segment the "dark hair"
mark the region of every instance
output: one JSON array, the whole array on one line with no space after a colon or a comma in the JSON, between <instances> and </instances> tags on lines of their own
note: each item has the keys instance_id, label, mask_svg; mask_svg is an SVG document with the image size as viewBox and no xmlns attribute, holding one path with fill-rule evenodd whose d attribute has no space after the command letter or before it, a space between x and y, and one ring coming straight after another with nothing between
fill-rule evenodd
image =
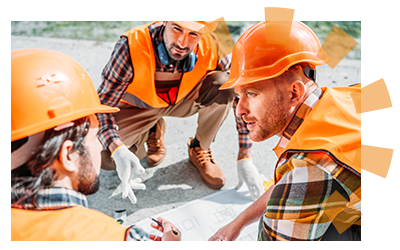
<instances>
[{"instance_id":1,"label":"dark hair","mask_svg":"<svg viewBox=\"0 0 400 250\"><path fill-rule=\"evenodd\" d=\"M55 170L50 167L58 158L61 150L62 145L66 140L70 140L74 143L71 152L78 152L81 157L88 155L84 141L90 126L89 118L85 117L74 121L74 126L58 131L52 129L46 130L43 140L26 163L20 167L11 171L12 203L21 205L28 203L32 204L35 207L37 207L37 197L39 190L48 187L52 187L57 178ZM12 151L18 148L27 141L26 138L11 143Z\"/></svg>"}]
</instances>

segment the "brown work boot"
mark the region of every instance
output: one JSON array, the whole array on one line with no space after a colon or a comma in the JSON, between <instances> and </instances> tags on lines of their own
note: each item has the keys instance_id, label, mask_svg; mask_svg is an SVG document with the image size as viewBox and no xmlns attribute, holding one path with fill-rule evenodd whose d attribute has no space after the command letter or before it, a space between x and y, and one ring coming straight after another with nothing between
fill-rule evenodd
<instances>
[{"instance_id":1,"label":"brown work boot","mask_svg":"<svg viewBox=\"0 0 400 250\"><path fill-rule=\"evenodd\" d=\"M149 167L153 167L158 165L162 162L165 157L166 152L166 148L165 148L163 136L165 132L165 123L163 119L161 118L157 123L155 132L150 133L146 142L147 146L147 164Z\"/></svg>"},{"instance_id":2,"label":"brown work boot","mask_svg":"<svg viewBox=\"0 0 400 250\"><path fill-rule=\"evenodd\" d=\"M189 160L196 168L199 172L203 180L208 186L212 188L219 189L223 186L225 181L223 173L219 166L215 163L210 150L204 150L200 147L190 148L191 143L192 145L193 138L190 138L188 142L189 154Z\"/></svg>"}]
</instances>

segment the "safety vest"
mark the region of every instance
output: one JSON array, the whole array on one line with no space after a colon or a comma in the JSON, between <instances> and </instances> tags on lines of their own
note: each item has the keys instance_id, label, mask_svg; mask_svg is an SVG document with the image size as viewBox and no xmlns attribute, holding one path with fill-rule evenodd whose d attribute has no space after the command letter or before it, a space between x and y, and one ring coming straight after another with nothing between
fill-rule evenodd
<instances>
[{"instance_id":1,"label":"safety vest","mask_svg":"<svg viewBox=\"0 0 400 250\"><path fill-rule=\"evenodd\" d=\"M59 241L89 241L93 240L98 241L121 241L125 240L129 227L123 227L112 218L98 211L86 208L79 205L71 207L63 207L40 210L34 209L23 209L12 205L11 210L11 240L14 241L48 241L52 240Z\"/></svg>"},{"instance_id":2,"label":"safety vest","mask_svg":"<svg viewBox=\"0 0 400 250\"><path fill-rule=\"evenodd\" d=\"M154 50L152 40L148 28L149 24L133 28L124 34L128 39L131 59L134 70L134 78L132 82L128 87L122 99L124 101L134 106L144 108L164 108L170 106L166 101L157 95L155 84L155 70L156 66ZM203 35L197 47L196 53L198 57L197 61L193 70L183 74L175 101L176 104L185 97L192 90L208 71L216 70L218 59L218 48L211 34L208 33Z\"/></svg>"},{"instance_id":3,"label":"safety vest","mask_svg":"<svg viewBox=\"0 0 400 250\"><path fill-rule=\"evenodd\" d=\"M323 95L317 104L305 119L288 143L281 155L278 155L279 159L278 163L290 153L297 152L310 152L317 151L326 153L334 159L339 164L348 169L356 175L361 177L361 156L360 152L361 144L361 115L356 113L356 106L361 105L361 84L350 87L328 88L321 88ZM274 178L277 182L277 177Z\"/></svg>"}]
</instances>

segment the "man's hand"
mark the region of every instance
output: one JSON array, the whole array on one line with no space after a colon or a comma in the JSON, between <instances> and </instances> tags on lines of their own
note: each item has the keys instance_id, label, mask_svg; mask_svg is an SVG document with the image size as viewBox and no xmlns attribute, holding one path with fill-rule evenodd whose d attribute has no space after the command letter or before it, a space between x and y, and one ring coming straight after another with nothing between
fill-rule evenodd
<instances>
[{"instance_id":1,"label":"man's hand","mask_svg":"<svg viewBox=\"0 0 400 250\"><path fill-rule=\"evenodd\" d=\"M236 239L239 235L241 230L248 225L260 219L267 206L267 203L273 190L274 190L275 185L272 185L264 194L240 214L230 223L218 230L217 233L212 236L209 240L216 241L221 240L228 241L232 241Z\"/></svg>"},{"instance_id":2,"label":"man's hand","mask_svg":"<svg viewBox=\"0 0 400 250\"><path fill-rule=\"evenodd\" d=\"M234 241L239 235L242 228L242 227L237 225L237 224L234 219L234 221L219 229L209 240L210 241Z\"/></svg>"},{"instance_id":3,"label":"man's hand","mask_svg":"<svg viewBox=\"0 0 400 250\"><path fill-rule=\"evenodd\" d=\"M117 173L122 182L122 197L125 198L128 196L132 203L135 204L137 200L132 190L131 181L134 174L134 171L139 174L144 174L145 170L141 165L139 160L137 156L128 149L125 145L121 145L112 153L111 157L113 158L116 165L116 169ZM143 183L139 188L144 186L145 187ZM140 183L135 183L138 184Z\"/></svg>"},{"instance_id":4,"label":"man's hand","mask_svg":"<svg viewBox=\"0 0 400 250\"><path fill-rule=\"evenodd\" d=\"M158 217L158 221L162 223L162 226L160 226L156 223L154 222L150 225L154 228L160 231L161 232L163 232L163 236L161 237L154 235L150 235L150 239L156 241L180 241L181 239L181 233L173 224L166 220L160 217Z\"/></svg>"},{"instance_id":5,"label":"man's hand","mask_svg":"<svg viewBox=\"0 0 400 250\"><path fill-rule=\"evenodd\" d=\"M260 179L258 171L253 163L251 158L244 158L246 159L238 160L237 163L237 169L239 180L239 182L235 189L239 189L243 184L243 182L245 182L249 189L251 198L255 201L257 199L263 194L264 190L262 183Z\"/></svg>"}]
</instances>

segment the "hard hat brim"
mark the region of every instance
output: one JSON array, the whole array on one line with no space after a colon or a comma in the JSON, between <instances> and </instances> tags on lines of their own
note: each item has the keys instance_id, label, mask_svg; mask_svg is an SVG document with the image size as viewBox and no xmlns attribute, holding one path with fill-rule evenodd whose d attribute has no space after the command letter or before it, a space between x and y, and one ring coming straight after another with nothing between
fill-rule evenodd
<instances>
[{"instance_id":1,"label":"hard hat brim","mask_svg":"<svg viewBox=\"0 0 400 250\"><path fill-rule=\"evenodd\" d=\"M182 27L196 32L203 33L207 33L215 31L216 27L218 26L218 22L216 21L206 23L208 22L204 22L204 23L193 21L172 21Z\"/></svg>"},{"instance_id":2,"label":"hard hat brim","mask_svg":"<svg viewBox=\"0 0 400 250\"><path fill-rule=\"evenodd\" d=\"M29 127L25 127L20 129L12 130L11 135L11 141L19 140L26 137L52 128L64 123L85 117L93 114L100 113L114 113L120 110L118 107L112 107L105 105L100 105L94 108L81 110L72 114L68 114L52 119L52 122L47 121L43 121L43 123L39 123Z\"/></svg>"},{"instance_id":3,"label":"hard hat brim","mask_svg":"<svg viewBox=\"0 0 400 250\"><path fill-rule=\"evenodd\" d=\"M286 65L286 67L274 67L276 66L268 67L264 67L266 68L261 67L257 69L244 72L238 77L232 77L232 73L229 79L218 89L221 90L232 88L243 85L251 84L252 83L270 79L278 77L291 67L297 64L302 63L309 63L316 66L321 66L328 63L333 59L329 58L325 58L323 60L315 56L313 56L308 59L296 60L289 63L282 60L276 63L277 64L281 63ZM274 70L280 68L282 69L278 71Z\"/></svg>"},{"instance_id":4,"label":"hard hat brim","mask_svg":"<svg viewBox=\"0 0 400 250\"><path fill-rule=\"evenodd\" d=\"M198 32L205 26L201 24L196 22L190 21L172 21L182 27L193 31Z\"/></svg>"},{"instance_id":5,"label":"hard hat brim","mask_svg":"<svg viewBox=\"0 0 400 250\"><path fill-rule=\"evenodd\" d=\"M102 103L99 107L99 111L95 113L113 113L118 112L121 110L117 107L113 107L105 105L102 105Z\"/></svg>"}]
</instances>

